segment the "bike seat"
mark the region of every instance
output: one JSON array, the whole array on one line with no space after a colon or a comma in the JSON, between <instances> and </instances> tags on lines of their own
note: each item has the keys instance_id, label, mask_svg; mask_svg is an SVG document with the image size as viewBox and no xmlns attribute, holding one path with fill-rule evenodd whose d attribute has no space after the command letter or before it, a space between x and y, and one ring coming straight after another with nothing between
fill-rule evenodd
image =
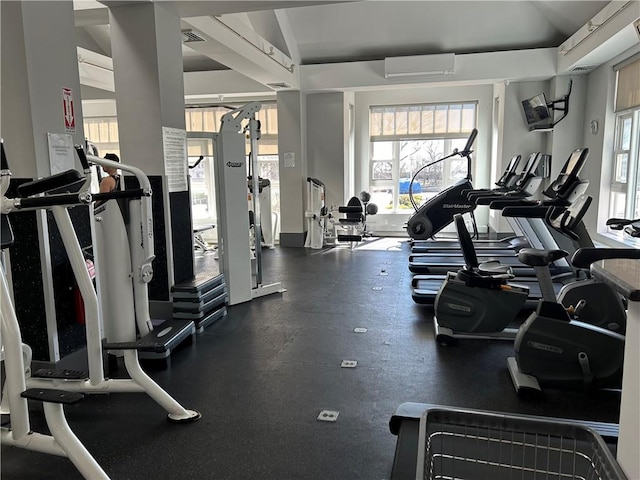
<instances>
[{"instance_id":1,"label":"bike seat","mask_svg":"<svg viewBox=\"0 0 640 480\"><path fill-rule=\"evenodd\" d=\"M569 252L562 250L545 250L529 248L522 248L517 255L519 261L524 264L531 266L545 266L550 264L557 260L558 260L567 256Z\"/></svg>"}]
</instances>

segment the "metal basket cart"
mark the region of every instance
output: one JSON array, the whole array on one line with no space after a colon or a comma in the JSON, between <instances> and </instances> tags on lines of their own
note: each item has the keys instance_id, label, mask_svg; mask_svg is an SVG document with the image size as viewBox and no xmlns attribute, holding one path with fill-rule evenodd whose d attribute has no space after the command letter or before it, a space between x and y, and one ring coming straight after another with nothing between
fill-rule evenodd
<instances>
[{"instance_id":1,"label":"metal basket cart","mask_svg":"<svg viewBox=\"0 0 640 480\"><path fill-rule=\"evenodd\" d=\"M530 417L483 412L439 408L427 410L421 418L416 479L469 480L552 480L626 480L625 475L601 437L594 431L586 427L570 423L555 423Z\"/></svg>"}]
</instances>

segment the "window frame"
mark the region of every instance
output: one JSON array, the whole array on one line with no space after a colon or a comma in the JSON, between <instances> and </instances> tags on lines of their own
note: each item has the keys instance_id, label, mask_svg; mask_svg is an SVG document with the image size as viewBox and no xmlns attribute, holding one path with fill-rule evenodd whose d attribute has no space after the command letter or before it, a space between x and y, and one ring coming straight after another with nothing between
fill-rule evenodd
<instances>
[{"instance_id":1,"label":"window frame","mask_svg":"<svg viewBox=\"0 0 640 480\"><path fill-rule=\"evenodd\" d=\"M640 200L637 193L640 185L640 106L616 113L615 120L614 142L612 153L611 177L608 208L608 216L611 217L620 215L614 211L614 194L625 194L624 218L637 218L640 211ZM627 154L626 176L625 181L617 181L618 156ZM628 148L623 148L623 122L631 119L631 130Z\"/></svg>"}]
</instances>

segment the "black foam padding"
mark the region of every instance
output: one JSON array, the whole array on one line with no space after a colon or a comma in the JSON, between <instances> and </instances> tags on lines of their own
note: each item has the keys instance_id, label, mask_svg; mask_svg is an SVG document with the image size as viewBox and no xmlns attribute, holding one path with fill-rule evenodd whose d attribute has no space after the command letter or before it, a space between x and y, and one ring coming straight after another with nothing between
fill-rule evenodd
<instances>
[{"instance_id":1,"label":"black foam padding","mask_svg":"<svg viewBox=\"0 0 640 480\"><path fill-rule=\"evenodd\" d=\"M148 340L145 336L139 340L131 342L123 342L107 343L102 346L106 350L134 350L161 353L166 351L165 343L156 341L152 335ZM152 331L150 335L154 333Z\"/></svg>"},{"instance_id":2,"label":"black foam padding","mask_svg":"<svg viewBox=\"0 0 640 480\"><path fill-rule=\"evenodd\" d=\"M533 266L545 266L550 264L555 261L567 256L569 252L562 250L542 250L530 248L523 248L517 255L519 261L526 265Z\"/></svg>"},{"instance_id":3,"label":"black foam padding","mask_svg":"<svg viewBox=\"0 0 640 480\"><path fill-rule=\"evenodd\" d=\"M466 227L463 216L459 214L454 215L454 220L457 231L460 244L464 259L467 267L472 269L478 267L478 260L472 239Z\"/></svg>"},{"instance_id":4,"label":"black foam padding","mask_svg":"<svg viewBox=\"0 0 640 480\"><path fill-rule=\"evenodd\" d=\"M339 212L340 213L361 213L364 209L360 206L340 206L339 208L338 206Z\"/></svg>"},{"instance_id":5,"label":"black foam padding","mask_svg":"<svg viewBox=\"0 0 640 480\"><path fill-rule=\"evenodd\" d=\"M75 170L71 169L51 176L21 184L17 189L18 196L22 198L28 197L42 193L70 186L75 186L76 182L83 180L83 177Z\"/></svg>"},{"instance_id":6,"label":"black foam padding","mask_svg":"<svg viewBox=\"0 0 640 480\"><path fill-rule=\"evenodd\" d=\"M600 260L609 259L640 259L640 249L634 248L581 248L576 251L572 257L571 262L574 267L586 269L593 263Z\"/></svg>"},{"instance_id":7,"label":"black foam padding","mask_svg":"<svg viewBox=\"0 0 640 480\"><path fill-rule=\"evenodd\" d=\"M21 393L21 397L32 400L48 403L55 403L68 405L78 403L84 398L83 394L76 392L71 392L55 389L38 389L34 388L32 389L28 389Z\"/></svg>"},{"instance_id":8,"label":"black foam padding","mask_svg":"<svg viewBox=\"0 0 640 480\"><path fill-rule=\"evenodd\" d=\"M358 242L362 240L362 236L358 235L337 235L338 241L351 242Z\"/></svg>"},{"instance_id":9,"label":"black foam padding","mask_svg":"<svg viewBox=\"0 0 640 480\"><path fill-rule=\"evenodd\" d=\"M78 370L67 370L45 369L39 369L32 372L32 377L43 378L56 379L79 380L83 380L88 377L87 372L82 371Z\"/></svg>"}]
</instances>

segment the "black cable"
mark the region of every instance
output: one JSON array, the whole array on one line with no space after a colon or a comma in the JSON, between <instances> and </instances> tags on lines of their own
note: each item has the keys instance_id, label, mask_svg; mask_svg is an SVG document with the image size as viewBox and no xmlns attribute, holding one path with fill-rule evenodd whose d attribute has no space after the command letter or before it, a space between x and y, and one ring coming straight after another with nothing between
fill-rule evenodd
<instances>
[{"instance_id":1,"label":"black cable","mask_svg":"<svg viewBox=\"0 0 640 480\"><path fill-rule=\"evenodd\" d=\"M202 155L200 155L198 160L192 165L187 168L192 169L193 169L197 167L204 158L204 156Z\"/></svg>"},{"instance_id":2,"label":"black cable","mask_svg":"<svg viewBox=\"0 0 640 480\"><path fill-rule=\"evenodd\" d=\"M445 160L454 156L458 155L457 148L453 153L440 159L425 165L419 169L417 171L412 178L409 187L409 199L416 212L418 210L418 206L413 197L413 192L412 190L413 184L417 176L422 170Z\"/></svg>"}]
</instances>

